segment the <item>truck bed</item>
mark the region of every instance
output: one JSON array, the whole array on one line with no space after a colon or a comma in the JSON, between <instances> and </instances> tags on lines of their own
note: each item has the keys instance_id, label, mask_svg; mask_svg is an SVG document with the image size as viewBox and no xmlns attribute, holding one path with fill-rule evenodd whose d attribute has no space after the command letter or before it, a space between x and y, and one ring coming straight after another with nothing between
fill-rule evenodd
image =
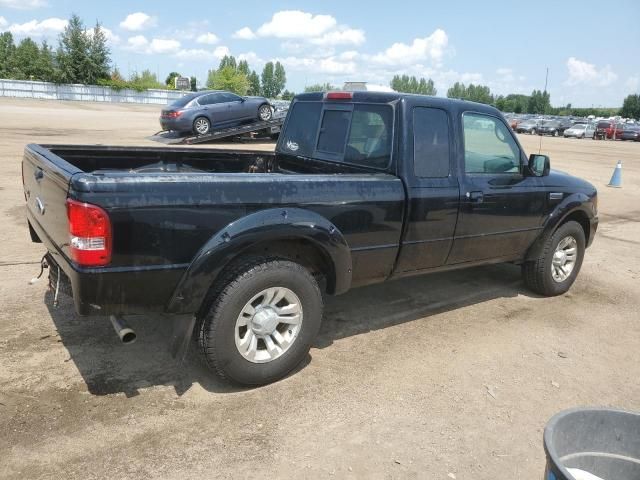
<instances>
[{"instance_id":1,"label":"truck bed","mask_svg":"<svg viewBox=\"0 0 640 480\"><path fill-rule=\"evenodd\" d=\"M44 242L53 259L71 280L79 313L96 313L91 305L101 304L101 312L131 313L148 311L154 305L161 308L170 297L176 284L195 256L214 234L239 219L260 210L285 207L303 208L321 215L338 227L352 250L354 285L361 278L371 280L385 278L391 272L399 246L403 221L405 193L402 181L392 174L360 171L352 167L283 156L279 158L272 152L182 148L27 145L23 165L28 220L35 235ZM70 259L66 207L67 197L99 206L109 214L113 232L113 248L110 265L96 269L77 266Z\"/></svg>"}]
</instances>

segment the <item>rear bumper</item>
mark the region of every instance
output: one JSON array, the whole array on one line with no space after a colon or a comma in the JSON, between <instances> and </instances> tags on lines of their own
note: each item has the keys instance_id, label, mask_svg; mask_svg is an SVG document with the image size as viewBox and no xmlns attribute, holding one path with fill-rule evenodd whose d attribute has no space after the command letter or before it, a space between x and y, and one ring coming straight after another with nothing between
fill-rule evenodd
<instances>
[{"instance_id":1,"label":"rear bumper","mask_svg":"<svg viewBox=\"0 0 640 480\"><path fill-rule=\"evenodd\" d=\"M60 294L72 294L76 312L80 315L140 314L155 312L165 312L167 303L173 294L175 288L188 265L161 265L155 266L83 268L73 263L61 252L34 218L28 213L29 223L48 250L47 260L54 279L60 278Z\"/></svg>"},{"instance_id":2,"label":"rear bumper","mask_svg":"<svg viewBox=\"0 0 640 480\"><path fill-rule=\"evenodd\" d=\"M189 132L192 130L192 125L190 121L186 118L180 118L174 119L164 118L160 117L159 121L162 130L168 131Z\"/></svg>"}]
</instances>

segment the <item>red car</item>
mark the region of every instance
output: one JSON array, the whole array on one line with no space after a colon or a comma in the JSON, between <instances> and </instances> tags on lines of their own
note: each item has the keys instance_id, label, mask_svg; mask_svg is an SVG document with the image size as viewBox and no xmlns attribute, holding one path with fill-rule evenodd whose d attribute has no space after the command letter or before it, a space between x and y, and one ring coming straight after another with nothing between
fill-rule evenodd
<instances>
[{"instance_id":1,"label":"red car","mask_svg":"<svg viewBox=\"0 0 640 480\"><path fill-rule=\"evenodd\" d=\"M624 125L618 124L614 121L608 120L600 120L596 126L595 139L614 139L614 134L616 139L622 138L621 137L624 129Z\"/></svg>"}]
</instances>

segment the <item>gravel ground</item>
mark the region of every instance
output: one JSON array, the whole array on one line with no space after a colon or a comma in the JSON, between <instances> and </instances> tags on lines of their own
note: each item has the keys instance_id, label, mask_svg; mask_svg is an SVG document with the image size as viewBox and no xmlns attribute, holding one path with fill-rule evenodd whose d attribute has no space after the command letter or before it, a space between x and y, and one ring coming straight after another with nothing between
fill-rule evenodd
<instances>
[{"instance_id":1,"label":"gravel ground","mask_svg":"<svg viewBox=\"0 0 640 480\"><path fill-rule=\"evenodd\" d=\"M56 310L47 306L46 282L27 285L38 269L43 246L30 243L25 223L20 168L23 147L28 142L149 145L143 138L156 130L159 107L0 99L0 207L4 224L0 231L0 444L0 477L5 478L266 478L411 478L456 479L540 478L545 465L541 434L548 418L561 409L582 405L609 405L640 411L640 254L640 143L544 138L541 150L551 156L553 167L586 178L599 188L600 228L573 289L563 297L540 298L524 289L517 266L501 265L408 279L360 289L328 300L324 326L307 362L290 377L271 386L250 390L233 389L208 372L194 350L189 353L185 366L177 367L168 353L170 323L161 317L132 318L140 340L130 347L120 346L106 318L78 318L67 299ZM617 160L624 161L623 189L605 187ZM538 151L539 137L520 136L527 152Z\"/></svg>"}]
</instances>

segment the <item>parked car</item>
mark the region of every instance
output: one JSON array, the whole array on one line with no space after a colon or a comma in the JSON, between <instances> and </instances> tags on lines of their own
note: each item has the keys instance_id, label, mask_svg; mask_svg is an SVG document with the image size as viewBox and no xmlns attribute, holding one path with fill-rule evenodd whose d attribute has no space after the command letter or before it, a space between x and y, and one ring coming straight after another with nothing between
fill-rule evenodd
<instances>
[{"instance_id":1,"label":"parked car","mask_svg":"<svg viewBox=\"0 0 640 480\"><path fill-rule=\"evenodd\" d=\"M51 284L56 294L71 291L76 311L82 315L109 315L121 338L126 338L123 314L173 314L182 333L176 337L183 353L194 330L209 367L239 385L260 385L280 379L305 359L321 324L323 307L322 286L328 294L341 294L354 287L413 275L502 262L521 264L525 285L544 297L562 294L572 286L598 225L596 188L586 181L552 170L547 155L527 155L499 111L490 106L430 96L366 92L305 93L294 98L274 152L215 149L47 145L27 145L22 166L29 230L33 241L44 242Z\"/></svg>"},{"instance_id":2,"label":"parked car","mask_svg":"<svg viewBox=\"0 0 640 480\"><path fill-rule=\"evenodd\" d=\"M594 138L595 134L595 127L591 124L578 123L565 130L563 134L565 138L573 137L576 138Z\"/></svg>"},{"instance_id":3,"label":"parked car","mask_svg":"<svg viewBox=\"0 0 640 480\"><path fill-rule=\"evenodd\" d=\"M537 128L537 133L540 135L547 135L558 136L562 135L569 125L564 122L557 120L545 120L540 123Z\"/></svg>"},{"instance_id":4,"label":"parked car","mask_svg":"<svg viewBox=\"0 0 640 480\"><path fill-rule=\"evenodd\" d=\"M621 133L624 129L624 125L611 120L600 120L597 124L596 128L595 137L597 139L611 139L618 138L623 134Z\"/></svg>"},{"instance_id":5,"label":"parked car","mask_svg":"<svg viewBox=\"0 0 640 480\"><path fill-rule=\"evenodd\" d=\"M263 97L242 97L233 93L224 91L203 91L187 95L177 100L161 111L160 122L162 130L169 130L181 132L191 132L197 135L203 135L209 133L214 128L221 128L236 125L248 121L266 121L271 119L273 110L267 99Z\"/></svg>"},{"instance_id":6,"label":"parked car","mask_svg":"<svg viewBox=\"0 0 640 480\"><path fill-rule=\"evenodd\" d=\"M538 120L526 120L516 125L516 132L521 133L536 134L538 127L540 123Z\"/></svg>"},{"instance_id":7,"label":"parked car","mask_svg":"<svg viewBox=\"0 0 640 480\"><path fill-rule=\"evenodd\" d=\"M619 138L622 140L627 140L640 141L640 125L633 124L631 125L625 125Z\"/></svg>"}]
</instances>

